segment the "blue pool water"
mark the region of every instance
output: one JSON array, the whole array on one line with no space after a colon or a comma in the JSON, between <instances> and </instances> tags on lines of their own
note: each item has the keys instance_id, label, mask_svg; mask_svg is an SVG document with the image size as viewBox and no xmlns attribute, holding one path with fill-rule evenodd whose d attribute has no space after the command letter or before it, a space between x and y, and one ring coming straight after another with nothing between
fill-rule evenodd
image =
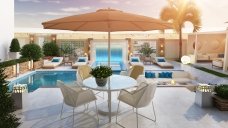
<instances>
[{"instance_id":1,"label":"blue pool water","mask_svg":"<svg viewBox=\"0 0 228 128\"><path fill-rule=\"evenodd\" d=\"M102 47L96 47L96 61L99 62L104 62L106 61L107 63L108 59L108 48L104 46ZM115 62L119 62L123 61L122 56L123 56L122 53L122 47L120 46L114 46L116 47L111 47L111 54L110 61Z\"/></svg>"},{"instance_id":2,"label":"blue pool water","mask_svg":"<svg viewBox=\"0 0 228 128\"><path fill-rule=\"evenodd\" d=\"M111 65L112 70L114 73L115 74L119 74L121 71L126 70L126 66L122 61L116 62L112 62L114 61L110 62L110 67ZM106 61L107 62L101 61L97 61L92 64L92 68L96 67L97 66L108 66L108 62Z\"/></svg>"},{"instance_id":3,"label":"blue pool water","mask_svg":"<svg viewBox=\"0 0 228 128\"><path fill-rule=\"evenodd\" d=\"M74 71L36 71L26 76L11 82L10 84L9 82L9 91L12 91L14 85L17 84L27 84L28 90L28 92L32 92L39 88L51 88L56 87L56 84L57 80L60 80L67 84L72 84L75 80L76 82L76 72Z\"/></svg>"}]
</instances>

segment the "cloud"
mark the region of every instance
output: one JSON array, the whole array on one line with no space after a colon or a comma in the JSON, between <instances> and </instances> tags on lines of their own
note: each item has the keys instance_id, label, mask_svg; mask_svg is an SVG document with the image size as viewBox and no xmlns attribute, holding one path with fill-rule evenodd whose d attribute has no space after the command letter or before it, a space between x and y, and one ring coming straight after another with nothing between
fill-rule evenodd
<instances>
[{"instance_id":1,"label":"cloud","mask_svg":"<svg viewBox=\"0 0 228 128\"><path fill-rule=\"evenodd\" d=\"M101 0L100 2L102 3L111 4L119 4L119 0Z\"/></svg>"},{"instance_id":2,"label":"cloud","mask_svg":"<svg viewBox=\"0 0 228 128\"><path fill-rule=\"evenodd\" d=\"M48 0L49 3L53 3L58 4L63 3L61 1L57 0Z\"/></svg>"},{"instance_id":3,"label":"cloud","mask_svg":"<svg viewBox=\"0 0 228 128\"><path fill-rule=\"evenodd\" d=\"M85 7L71 7L59 9L62 11L67 12L77 12L85 10L89 10L92 8L88 6L83 6Z\"/></svg>"},{"instance_id":4,"label":"cloud","mask_svg":"<svg viewBox=\"0 0 228 128\"><path fill-rule=\"evenodd\" d=\"M38 0L17 0L20 2L28 2L39 3L42 1Z\"/></svg>"},{"instance_id":5,"label":"cloud","mask_svg":"<svg viewBox=\"0 0 228 128\"><path fill-rule=\"evenodd\" d=\"M67 15L71 15L71 13L67 13L59 12L40 12L39 14L45 15L54 16Z\"/></svg>"},{"instance_id":6,"label":"cloud","mask_svg":"<svg viewBox=\"0 0 228 128\"><path fill-rule=\"evenodd\" d=\"M33 16L38 15L36 13L32 13L24 12L15 12L15 15L24 15Z\"/></svg>"}]
</instances>

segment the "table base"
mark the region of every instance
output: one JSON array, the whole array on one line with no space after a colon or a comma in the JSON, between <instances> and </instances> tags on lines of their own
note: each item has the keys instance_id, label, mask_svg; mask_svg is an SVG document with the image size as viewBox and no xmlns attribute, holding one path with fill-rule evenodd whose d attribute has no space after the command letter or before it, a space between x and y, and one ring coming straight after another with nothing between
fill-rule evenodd
<instances>
[{"instance_id":1,"label":"table base","mask_svg":"<svg viewBox=\"0 0 228 128\"><path fill-rule=\"evenodd\" d=\"M98 113L102 115L107 116L109 115L109 111L108 102L105 102L101 104L98 106ZM112 102L111 105L111 115L114 116L117 114L117 110L118 104L114 102Z\"/></svg>"}]
</instances>

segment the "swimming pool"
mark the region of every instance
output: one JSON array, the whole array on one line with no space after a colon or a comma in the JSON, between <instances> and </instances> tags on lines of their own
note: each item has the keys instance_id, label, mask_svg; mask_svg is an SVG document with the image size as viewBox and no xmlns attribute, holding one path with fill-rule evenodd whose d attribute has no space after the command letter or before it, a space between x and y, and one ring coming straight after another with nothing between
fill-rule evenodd
<instances>
[{"instance_id":1,"label":"swimming pool","mask_svg":"<svg viewBox=\"0 0 228 128\"><path fill-rule=\"evenodd\" d=\"M110 66L112 70L115 74L117 74L122 71L125 70L126 70L126 66L123 62L119 61L115 62L111 61L113 62L110 62ZM106 61L97 61L92 64L92 68L96 67L97 66L108 66L108 62Z\"/></svg>"},{"instance_id":2,"label":"swimming pool","mask_svg":"<svg viewBox=\"0 0 228 128\"><path fill-rule=\"evenodd\" d=\"M69 85L73 85L74 81L76 81L76 71L35 71L30 74L23 77L10 82L8 86L9 86L9 91L12 92L14 84L27 84L28 90L28 92L32 92L39 88L55 88L57 80L60 80Z\"/></svg>"}]
</instances>

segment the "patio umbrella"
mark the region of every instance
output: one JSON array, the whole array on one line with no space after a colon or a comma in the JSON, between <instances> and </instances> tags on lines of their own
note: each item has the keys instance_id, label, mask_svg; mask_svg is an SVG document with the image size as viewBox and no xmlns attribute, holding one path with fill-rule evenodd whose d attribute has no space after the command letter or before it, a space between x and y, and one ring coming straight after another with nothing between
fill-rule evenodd
<instances>
[{"instance_id":1,"label":"patio umbrella","mask_svg":"<svg viewBox=\"0 0 228 128\"><path fill-rule=\"evenodd\" d=\"M121 31L140 31L159 30L170 29L173 27L170 23L149 17L128 13L118 10L107 8L109 9L100 9L95 12L78 15L75 15L62 18L49 21L41 23L43 24L44 29L55 29L62 30L83 31L91 31L108 32L108 63L110 67L110 32Z\"/></svg>"},{"instance_id":2,"label":"patio umbrella","mask_svg":"<svg viewBox=\"0 0 228 128\"><path fill-rule=\"evenodd\" d=\"M95 12L78 15L75 15L62 18L45 22L42 23L44 29L55 29L62 30L83 31L93 31L108 32L108 65L110 66L110 32L121 31L140 31L159 30L170 29L173 27L170 23L156 19L149 17L128 13L118 10L107 8L109 9L102 9L98 10ZM109 91L108 92L109 101L111 100L111 92ZM109 104L109 112L111 115L111 108L110 101ZM109 122L111 122L111 117L109 114ZM110 90L110 82L109 84L109 90Z\"/></svg>"}]
</instances>

